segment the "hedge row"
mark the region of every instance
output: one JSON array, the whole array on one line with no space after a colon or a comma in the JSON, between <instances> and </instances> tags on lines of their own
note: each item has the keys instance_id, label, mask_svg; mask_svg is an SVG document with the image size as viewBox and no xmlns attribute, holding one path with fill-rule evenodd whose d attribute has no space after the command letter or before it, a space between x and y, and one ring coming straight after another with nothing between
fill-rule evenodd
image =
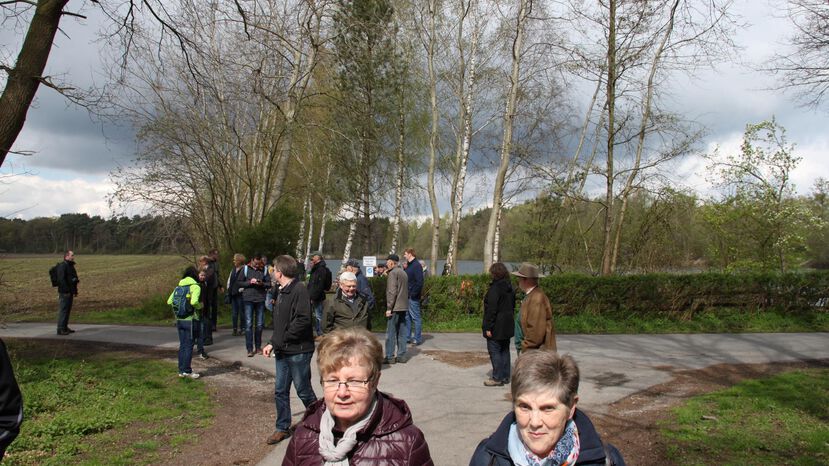
<instances>
[{"instance_id":1,"label":"hedge row","mask_svg":"<svg viewBox=\"0 0 829 466\"><path fill-rule=\"evenodd\" d=\"M707 308L741 308L754 310L775 309L790 312L819 306L825 309L829 291L829 271L810 271L795 273L739 273L657 274L599 277L576 274L559 274L540 278L540 286L549 297L557 315L573 315L581 313L631 313L646 316L666 316L685 320ZM450 322L463 315L481 315L483 298L490 283L489 275L427 277L424 286L424 312L428 312L431 322ZM377 309L385 309L386 277L375 277L370 280L378 305ZM519 301L523 294L519 292Z\"/></svg>"}]
</instances>

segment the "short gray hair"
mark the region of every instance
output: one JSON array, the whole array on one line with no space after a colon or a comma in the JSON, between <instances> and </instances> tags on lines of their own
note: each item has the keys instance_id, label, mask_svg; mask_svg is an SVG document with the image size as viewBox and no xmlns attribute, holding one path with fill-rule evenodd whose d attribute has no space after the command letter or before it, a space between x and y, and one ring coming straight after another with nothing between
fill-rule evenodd
<instances>
[{"instance_id":1,"label":"short gray hair","mask_svg":"<svg viewBox=\"0 0 829 466\"><path fill-rule=\"evenodd\" d=\"M556 398L562 403L569 407L573 406L577 398L580 376L578 367L572 356L568 355L559 356L556 352L547 350L531 350L520 355L516 361L511 380L511 391L513 403L523 394L544 390L551 390Z\"/></svg>"},{"instance_id":2,"label":"short gray hair","mask_svg":"<svg viewBox=\"0 0 829 466\"><path fill-rule=\"evenodd\" d=\"M352 281L356 282L358 280L357 279L356 275L352 272L345 271L340 274L339 279L341 282L344 281Z\"/></svg>"}]
</instances>

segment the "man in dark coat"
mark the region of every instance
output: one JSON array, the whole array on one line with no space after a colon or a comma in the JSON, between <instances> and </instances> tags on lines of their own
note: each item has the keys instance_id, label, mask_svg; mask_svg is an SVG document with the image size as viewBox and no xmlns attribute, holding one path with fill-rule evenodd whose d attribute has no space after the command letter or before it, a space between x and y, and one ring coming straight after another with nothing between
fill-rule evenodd
<instances>
[{"instance_id":1,"label":"man in dark coat","mask_svg":"<svg viewBox=\"0 0 829 466\"><path fill-rule=\"evenodd\" d=\"M311 361L315 348L309 294L304 284L296 278L297 271L296 260L290 256L284 255L277 257L274 266L274 277L279 286L278 298L273 311L273 333L269 343L263 349L263 355L267 357L274 352L276 369L275 391L276 419L275 431L267 439L268 444L276 444L289 437L291 433L290 387L292 382L298 396L306 408L317 400L311 384Z\"/></svg>"},{"instance_id":2,"label":"man in dark coat","mask_svg":"<svg viewBox=\"0 0 829 466\"><path fill-rule=\"evenodd\" d=\"M322 323L325 297L325 292L331 288L332 282L332 275L326 264L321 252L317 251L311 254L311 267L310 276L307 287L316 320L315 327L315 335L322 335Z\"/></svg>"},{"instance_id":3,"label":"man in dark coat","mask_svg":"<svg viewBox=\"0 0 829 466\"><path fill-rule=\"evenodd\" d=\"M69 250L64 253L64 261L57 265L57 271L59 302L59 306L57 324L57 335L68 335L75 332L68 327L68 323L74 299L78 294L78 287L79 279L75 267L75 257L73 251Z\"/></svg>"},{"instance_id":4,"label":"man in dark coat","mask_svg":"<svg viewBox=\"0 0 829 466\"><path fill-rule=\"evenodd\" d=\"M416 257L414 248L407 248L404 252L404 257L406 261L405 271L408 279L408 312L406 318L406 332L407 342L417 345L422 345L422 335L421 302L421 297L424 281L423 269Z\"/></svg>"}]
</instances>

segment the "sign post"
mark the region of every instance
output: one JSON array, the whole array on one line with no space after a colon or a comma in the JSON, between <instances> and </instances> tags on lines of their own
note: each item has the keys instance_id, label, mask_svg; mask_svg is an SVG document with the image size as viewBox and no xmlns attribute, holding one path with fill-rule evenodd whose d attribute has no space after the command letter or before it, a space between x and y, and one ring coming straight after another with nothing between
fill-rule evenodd
<instances>
[{"instance_id":1,"label":"sign post","mask_svg":"<svg viewBox=\"0 0 829 466\"><path fill-rule=\"evenodd\" d=\"M366 278L370 278L374 276L374 269L376 266L377 260L376 256L363 256L362 260L362 264L365 268Z\"/></svg>"}]
</instances>

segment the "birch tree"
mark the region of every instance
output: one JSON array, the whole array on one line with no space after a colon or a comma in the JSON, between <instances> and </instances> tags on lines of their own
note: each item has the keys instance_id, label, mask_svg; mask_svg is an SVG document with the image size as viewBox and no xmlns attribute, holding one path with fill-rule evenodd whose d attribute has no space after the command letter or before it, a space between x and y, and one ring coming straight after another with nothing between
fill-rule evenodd
<instances>
[{"instance_id":1,"label":"birch tree","mask_svg":"<svg viewBox=\"0 0 829 466\"><path fill-rule=\"evenodd\" d=\"M498 253L498 238L504 187L507 171L509 167L512 145L514 121L516 116L516 107L520 90L521 59L523 52L523 45L526 23L532 11L532 0L519 0L511 49L511 71L509 77L509 88L507 92L506 106L503 118L503 134L500 155L500 164L497 171L493 189L492 208L490 214L483 251L484 265L484 272L488 271L493 262L497 261Z\"/></svg>"}]
</instances>

